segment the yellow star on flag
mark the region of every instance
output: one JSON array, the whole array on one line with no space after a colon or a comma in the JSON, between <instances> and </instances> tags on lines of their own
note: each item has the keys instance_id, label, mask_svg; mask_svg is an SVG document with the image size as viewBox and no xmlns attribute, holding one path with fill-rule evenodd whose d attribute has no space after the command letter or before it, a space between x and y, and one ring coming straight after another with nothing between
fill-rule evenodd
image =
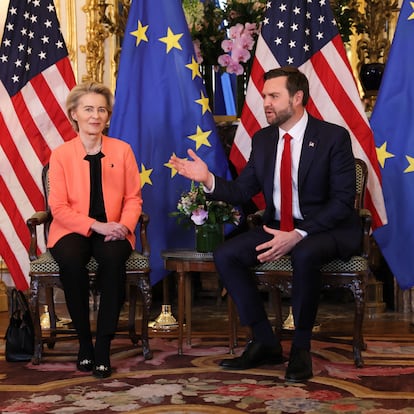
<instances>
[{"instance_id":1,"label":"yellow star on flag","mask_svg":"<svg viewBox=\"0 0 414 414\"><path fill-rule=\"evenodd\" d=\"M148 42L148 39L146 35L146 32L149 26L142 26L142 25L141 21L138 21L138 26L136 30L132 32L130 32L130 34L136 37L136 46L138 46L141 41L145 41Z\"/></svg>"},{"instance_id":2,"label":"yellow star on flag","mask_svg":"<svg viewBox=\"0 0 414 414\"><path fill-rule=\"evenodd\" d=\"M176 48L180 50L182 50L182 48L179 42L180 38L184 35L182 34L184 33L174 34L170 28L171 27L168 27L167 34L167 36L159 39L160 41L165 43L167 46L167 53L169 53L172 48Z\"/></svg>"},{"instance_id":3,"label":"yellow star on flag","mask_svg":"<svg viewBox=\"0 0 414 414\"><path fill-rule=\"evenodd\" d=\"M203 113L203 116L206 111L210 111L211 113L211 110L209 106L209 101L208 97L205 97L203 91L201 91L201 98L195 101L197 103L201 105L202 107L202 115Z\"/></svg>"},{"instance_id":4,"label":"yellow star on flag","mask_svg":"<svg viewBox=\"0 0 414 414\"><path fill-rule=\"evenodd\" d=\"M177 174L177 170L174 168L170 162L166 163L165 162L164 166L171 169L171 178L172 178ZM176 155L174 152L173 155ZM186 157L185 159L187 159Z\"/></svg>"},{"instance_id":5,"label":"yellow star on flag","mask_svg":"<svg viewBox=\"0 0 414 414\"><path fill-rule=\"evenodd\" d=\"M414 11L413 12L408 18L408 20L410 20L414 19ZM410 2L410 4L413 10L414 10L414 6L414 2Z\"/></svg>"},{"instance_id":6,"label":"yellow star on flag","mask_svg":"<svg viewBox=\"0 0 414 414\"><path fill-rule=\"evenodd\" d=\"M153 171L153 169L146 169L146 168L142 162L141 164L141 170L140 174L141 184L141 188L143 188L145 184L153 185L152 184L152 182L150 176Z\"/></svg>"},{"instance_id":7,"label":"yellow star on flag","mask_svg":"<svg viewBox=\"0 0 414 414\"><path fill-rule=\"evenodd\" d=\"M387 147L387 142L384 142L381 146L376 148L377 158L382 168L384 168L385 163L386 159L390 158L395 157L395 155L391 153L387 152L386 145Z\"/></svg>"},{"instance_id":8,"label":"yellow star on flag","mask_svg":"<svg viewBox=\"0 0 414 414\"><path fill-rule=\"evenodd\" d=\"M205 145L211 147L211 145L209 141L208 142L208 138L212 131L202 131L202 129L198 125L196 134L187 137L196 142L196 150L197 150L202 146L200 145Z\"/></svg>"},{"instance_id":9,"label":"yellow star on flag","mask_svg":"<svg viewBox=\"0 0 414 414\"><path fill-rule=\"evenodd\" d=\"M199 69L199 65L195 60L193 55L192 57L192 61L191 63L186 65L186 67L192 71L192 81L197 76L201 78L201 74Z\"/></svg>"},{"instance_id":10,"label":"yellow star on flag","mask_svg":"<svg viewBox=\"0 0 414 414\"><path fill-rule=\"evenodd\" d=\"M414 172L414 158L407 155L406 154L406 158L409 164L409 165L404 171L404 173Z\"/></svg>"}]
</instances>

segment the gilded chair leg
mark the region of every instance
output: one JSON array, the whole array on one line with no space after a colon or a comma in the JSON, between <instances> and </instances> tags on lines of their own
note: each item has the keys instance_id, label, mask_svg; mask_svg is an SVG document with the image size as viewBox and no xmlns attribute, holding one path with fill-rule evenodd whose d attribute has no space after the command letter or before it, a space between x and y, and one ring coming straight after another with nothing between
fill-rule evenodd
<instances>
[{"instance_id":1,"label":"gilded chair leg","mask_svg":"<svg viewBox=\"0 0 414 414\"><path fill-rule=\"evenodd\" d=\"M134 345L138 344L139 338L136 332L136 322L135 324L136 316L137 291L137 286L134 284L129 284L128 289L129 287L129 307L128 326L128 330L131 341Z\"/></svg>"},{"instance_id":2,"label":"gilded chair leg","mask_svg":"<svg viewBox=\"0 0 414 414\"><path fill-rule=\"evenodd\" d=\"M142 317L141 336L143 355L145 360L150 360L153 356L151 349L150 351L148 332L148 327L150 312L152 301L152 296L151 287L149 281L149 275L147 274L139 279L139 287L142 297L143 308L142 311Z\"/></svg>"},{"instance_id":3,"label":"gilded chair leg","mask_svg":"<svg viewBox=\"0 0 414 414\"><path fill-rule=\"evenodd\" d=\"M273 303L273 308L274 308L276 324L275 329L275 333L278 338L282 338L283 321L282 308L282 304L281 291L277 288L271 290L270 294L271 300Z\"/></svg>"},{"instance_id":4,"label":"gilded chair leg","mask_svg":"<svg viewBox=\"0 0 414 414\"><path fill-rule=\"evenodd\" d=\"M54 302L54 296L53 298L54 292L53 287L50 287L46 286L45 289L45 294L46 298L45 298L48 309L50 321L50 330L49 337L47 341L47 346L49 349L53 349L55 345L56 341L55 342L56 334L56 328L57 320Z\"/></svg>"},{"instance_id":5,"label":"gilded chair leg","mask_svg":"<svg viewBox=\"0 0 414 414\"><path fill-rule=\"evenodd\" d=\"M41 364L40 363L42 355L42 335L40 322L39 303L39 295L38 297L39 289L39 281L35 278L31 278L31 292L29 302L34 328L34 353L32 359L32 364L35 365Z\"/></svg>"},{"instance_id":6,"label":"gilded chair leg","mask_svg":"<svg viewBox=\"0 0 414 414\"><path fill-rule=\"evenodd\" d=\"M364 368L364 362L362 356L362 350L366 350L366 345L364 342L362 331L363 322L365 305L364 290L361 285L364 282L355 281L353 287L353 291L355 303L354 330L353 343L354 363L357 368Z\"/></svg>"}]
</instances>

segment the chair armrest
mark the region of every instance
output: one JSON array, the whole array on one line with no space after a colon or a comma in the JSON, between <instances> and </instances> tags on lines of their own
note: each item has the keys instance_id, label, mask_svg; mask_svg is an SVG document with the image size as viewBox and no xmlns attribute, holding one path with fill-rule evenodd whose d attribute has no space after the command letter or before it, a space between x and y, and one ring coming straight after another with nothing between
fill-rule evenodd
<instances>
[{"instance_id":1,"label":"chair armrest","mask_svg":"<svg viewBox=\"0 0 414 414\"><path fill-rule=\"evenodd\" d=\"M150 255L150 247L147 236L147 227L150 220L149 215L143 212L142 212L138 222L139 227L140 231L140 240L142 249L141 253L145 256L149 257Z\"/></svg>"},{"instance_id":2,"label":"chair armrest","mask_svg":"<svg viewBox=\"0 0 414 414\"><path fill-rule=\"evenodd\" d=\"M247 218L247 222L249 229L260 226L263 222L262 220L264 212L264 210L259 210L254 213L248 215Z\"/></svg>"},{"instance_id":3,"label":"chair armrest","mask_svg":"<svg viewBox=\"0 0 414 414\"><path fill-rule=\"evenodd\" d=\"M42 224L45 225L50 222L52 217L50 211L38 211L33 214L26 222L30 235L30 243L28 252L30 261L36 260L38 257L37 252L38 248L37 237L37 227Z\"/></svg>"},{"instance_id":4,"label":"chair armrest","mask_svg":"<svg viewBox=\"0 0 414 414\"><path fill-rule=\"evenodd\" d=\"M371 212L367 209L360 209L359 213L362 223L363 238L362 241L362 251L361 255L366 258L368 258L370 254L370 236L372 221L372 217Z\"/></svg>"}]
</instances>

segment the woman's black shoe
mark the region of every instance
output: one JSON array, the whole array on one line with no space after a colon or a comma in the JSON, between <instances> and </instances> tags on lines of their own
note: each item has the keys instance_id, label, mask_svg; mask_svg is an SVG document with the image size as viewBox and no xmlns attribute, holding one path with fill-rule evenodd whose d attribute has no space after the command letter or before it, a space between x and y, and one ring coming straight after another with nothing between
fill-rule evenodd
<instances>
[{"instance_id":1,"label":"woman's black shoe","mask_svg":"<svg viewBox=\"0 0 414 414\"><path fill-rule=\"evenodd\" d=\"M89 372L93 370L93 363L94 363L92 359L82 358L84 359L78 359L77 364L77 369L82 372Z\"/></svg>"},{"instance_id":2,"label":"woman's black shoe","mask_svg":"<svg viewBox=\"0 0 414 414\"><path fill-rule=\"evenodd\" d=\"M112 370L110 366L101 364L99 365L95 365L93 369L93 375L96 379L97 378L101 379L110 377L112 373Z\"/></svg>"}]
</instances>

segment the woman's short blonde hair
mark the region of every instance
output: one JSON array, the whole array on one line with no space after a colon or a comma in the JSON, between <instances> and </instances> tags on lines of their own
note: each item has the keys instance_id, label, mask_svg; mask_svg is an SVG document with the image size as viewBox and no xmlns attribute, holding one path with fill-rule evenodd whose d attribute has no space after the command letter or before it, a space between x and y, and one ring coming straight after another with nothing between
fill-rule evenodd
<instances>
[{"instance_id":1,"label":"woman's short blonde hair","mask_svg":"<svg viewBox=\"0 0 414 414\"><path fill-rule=\"evenodd\" d=\"M76 109L79 103L80 98L86 94L95 93L104 96L106 100L107 106L106 108L110 117L112 113L113 104L114 98L112 93L110 89L104 85L100 83L92 81L89 81L75 86L69 93L66 100L66 107L67 115L72 125L76 132L79 132L78 122L74 120L72 116L72 112Z\"/></svg>"}]
</instances>

